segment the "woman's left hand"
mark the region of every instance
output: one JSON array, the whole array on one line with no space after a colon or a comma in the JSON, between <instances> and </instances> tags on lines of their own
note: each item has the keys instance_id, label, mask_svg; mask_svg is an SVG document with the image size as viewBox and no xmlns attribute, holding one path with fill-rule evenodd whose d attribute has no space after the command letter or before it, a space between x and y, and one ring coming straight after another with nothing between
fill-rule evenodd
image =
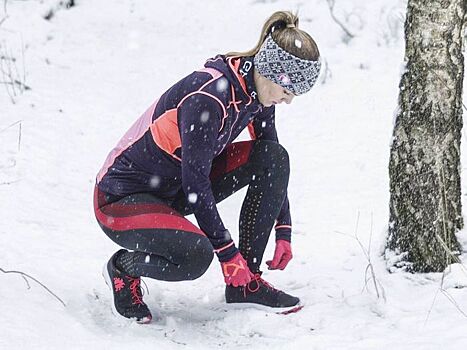
<instances>
[{"instance_id":1,"label":"woman's left hand","mask_svg":"<svg viewBox=\"0 0 467 350\"><path fill-rule=\"evenodd\" d=\"M273 259L266 262L269 270L274 270L278 269L283 271L287 265L292 258L293 257L290 242L283 240L277 240Z\"/></svg>"}]
</instances>

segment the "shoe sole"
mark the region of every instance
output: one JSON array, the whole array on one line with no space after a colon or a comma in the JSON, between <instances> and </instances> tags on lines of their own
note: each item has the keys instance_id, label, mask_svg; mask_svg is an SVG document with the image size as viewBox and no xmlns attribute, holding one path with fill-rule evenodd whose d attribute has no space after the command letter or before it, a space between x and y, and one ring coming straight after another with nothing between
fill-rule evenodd
<instances>
[{"instance_id":1,"label":"shoe sole","mask_svg":"<svg viewBox=\"0 0 467 350\"><path fill-rule=\"evenodd\" d=\"M102 275L104 279L106 284L110 290L111 291L112 301L111 305L112 313L118 318L135 321L136 323L141 324L147 324L151 322L152 318L153 317L143 317L140 321L135 318L128 318L120 314L117 310L115 306L114 294L112 288L112 284L110 276L108 272L107 265L108 264L104 264Z\"/></svg>"},{"instance_id":2,"label":"shoe sole","mask_svg":"<svg viewBox=\"0 0 467 350\"><path fill-rule=\"evenodd\" d=\"M299 303L293 306L287 307L272 307L264 305L252 303L227 303L227 308L233 310L239 310L254 309L270 313L274 313L278 314L285 315L298 312L303 309L305 305L299 302Z\"/></svg>"}]
</instances>

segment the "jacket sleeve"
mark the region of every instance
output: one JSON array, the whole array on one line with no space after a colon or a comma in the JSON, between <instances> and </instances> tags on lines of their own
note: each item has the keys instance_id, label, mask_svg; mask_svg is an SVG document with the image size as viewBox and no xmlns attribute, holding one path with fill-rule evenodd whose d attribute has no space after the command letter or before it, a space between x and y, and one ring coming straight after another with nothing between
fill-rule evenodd
<instances>
[{"instance_id":1,"label":"jacket sleeve","mask_svg":"<svg viewBox=\"0 0 467 350\"><path fill-rule=\"evenodd\" d=\"M271 106L263 109L253 120L250 124L249 127L250 136L254 139L275 141L279 143L277 132L275 125L275 106ZM288 196L286 195L285 199L275 225L276 236L276 240L281 239L291 242L291 236L292 224Z\"/></svg>"},{"instance_id":2,"label":"jacket sleeve","mask_svg":"<svg viewBox=\"0 0 467 350\"><path fill-rule=\"evenodd\" d=\"M188 98L178 107L178 118L182 148L181 160L182 176L182 184L184 192L201 229L208 237L215 250L222 249L218 255L219 261L228 261L238 252L228 232L225 228L218 211L212 191L209 175L211 171L212 161L215 156L217 139L223 116L223 111L218 102L211 97L199 93Z\"/></svg>"}]
</instances>

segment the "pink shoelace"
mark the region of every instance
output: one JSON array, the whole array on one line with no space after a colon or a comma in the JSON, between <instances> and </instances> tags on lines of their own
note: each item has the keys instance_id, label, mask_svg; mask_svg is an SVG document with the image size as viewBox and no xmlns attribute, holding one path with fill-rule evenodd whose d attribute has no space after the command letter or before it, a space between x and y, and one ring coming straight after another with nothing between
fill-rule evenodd
<instances>
[{"instance_id":1,"label":"pink shoelace","mask_svg":"<svg viewBox=\"0 0 467 350\"><path fill-rule=\"evenodd\" d=\"M142 294L140 286L141 280L138 276L138 278L134 278L129 276L126 276L127 278L130 282L130 289L132 297L133 305L140 305L144 304L142 298Z\"/></svg>"},{"instance_id":2,"label":"pink shoelace","mask_svg":"<svg viewBox=\"0 0 467 350\"><path fill-rule=\"evenodd\" d=\"M260 273L256 273L254 276L254 278L251 282L247 284L246 288L244 288L244 296L246 299L246 295L247 291L253 293L257 292L260 288L261 283L262 284L266 286L268 288L274 290L276 290L272 285L263 279L262 280L261 275ZM256 283L256 287L251 287L251 285L254 280Z\"/></svg>"}]
</instances>

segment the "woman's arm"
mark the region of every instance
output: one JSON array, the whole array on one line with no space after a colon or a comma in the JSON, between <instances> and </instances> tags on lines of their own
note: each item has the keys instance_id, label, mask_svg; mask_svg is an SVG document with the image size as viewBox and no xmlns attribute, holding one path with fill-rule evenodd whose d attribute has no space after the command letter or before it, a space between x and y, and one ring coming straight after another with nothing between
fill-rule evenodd
<instances>
[{"instance_id":1,"label":"woman's arm","mask_svg":"<svg viewBox=\"0 0 467 350\"><path fill-rule=\"evenodd\" d=\"M178 115L182 146L181 165L182 169L182 184L185 194L200 227L210 240L221 262L230 260L238 251L223 223L218 211L211 187L211 182L209 176L211 171L212 161L215 155L218 133L224 116L222 109L217 101L206 95L198 93L189 97L179 106Z\"/></svg>"}]
</instances>

